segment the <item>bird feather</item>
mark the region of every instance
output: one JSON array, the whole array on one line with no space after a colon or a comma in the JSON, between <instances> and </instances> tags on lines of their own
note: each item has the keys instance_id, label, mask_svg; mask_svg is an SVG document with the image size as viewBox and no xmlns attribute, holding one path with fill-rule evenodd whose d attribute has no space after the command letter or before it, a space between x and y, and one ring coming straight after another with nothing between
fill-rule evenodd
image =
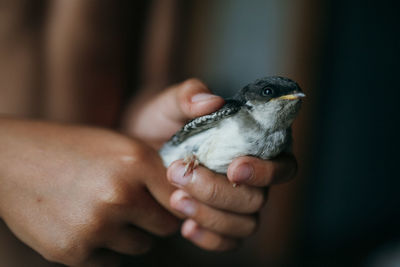
<instances>
[{"instance_id":1,"label":"bird feather","mask_svg":"<svg viewBox=\"0 0 400 267\"><path fill-rule=\"evenodd\" d=\"M199 117L192 120L185 124L168 142L174 145L178 145L183 142L190 137L194 135L207 130L215 126L220 121L237 113L243 105L243 103L237 100L231 100L227 100L223 107L216 111L210 114Z\"/></svg>"}]
</instances>

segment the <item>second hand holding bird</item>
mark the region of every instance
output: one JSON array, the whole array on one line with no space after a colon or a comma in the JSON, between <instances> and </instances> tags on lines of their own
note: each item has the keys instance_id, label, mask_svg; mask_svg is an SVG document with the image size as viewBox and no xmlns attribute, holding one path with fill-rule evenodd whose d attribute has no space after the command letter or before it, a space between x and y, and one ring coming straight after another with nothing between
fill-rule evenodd
<instances>
[{"instance_id":1,"label":"second hand holding bird","mask_svg":"<svg viewBox=\"0 0 400 267\"><path fill-rule=\"evenodd\" d=\"M219 174L200 165L189 175L184 175L185 165L180 159L169 166L167 174L168 180L178 188L170 197L171 206L179 210L186 219L181 229L183 236L202 248L209 250L225 250L236 246L238 238L244 238L254 231L257 224L257 217L252 214L258 212L265 201L264 188L269 185L291 179L296 171L296 161L292 154L286 154L271 160L263 160L254 157L244 156L234 159L227 169L227 175ZM223 99L211 93L203 83L195 79L191 79L171 87L135 111L134 119L128 125L129 133L142 139L155 148L159 148L161 144L167 141L173 133L180 129L188 120L214 112L224 105ZM239 188L232 188L232 183L239 183L243 185Z\"/></svg>"}]
</instances>

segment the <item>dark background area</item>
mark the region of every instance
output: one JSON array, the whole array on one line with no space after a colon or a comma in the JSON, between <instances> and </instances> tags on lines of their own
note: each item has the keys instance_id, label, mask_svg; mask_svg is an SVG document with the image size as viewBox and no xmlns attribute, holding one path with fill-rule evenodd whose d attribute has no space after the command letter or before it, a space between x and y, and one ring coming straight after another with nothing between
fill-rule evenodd
<instances>
[{"instance_id":1,"label":"dark background area","mask_svg":"<svg viewBox=\"0 0 400 267\"><path fill-rule=\"evenodd\" d=\"M400 182L397 166L399 159L399 136L398 132L399 118L398 100L400 96L399 77L399 34L397 10L398 6L388 1L330 1L329 6L329 24L325 27L323 53L320 59L320 70L316 78L319 98L313 137L315 144L313 148L309 180L305 189L305 200L299 244L302 249L299 255L306 263L354 266L362 265L373 266L400 266L400 199L399 192ZM391 253L391 248L395 250L392 265L384 265L384 255L378 255L384 250ZM379 256L383 262L378 263Z\"/></svg>"}]
</instances>

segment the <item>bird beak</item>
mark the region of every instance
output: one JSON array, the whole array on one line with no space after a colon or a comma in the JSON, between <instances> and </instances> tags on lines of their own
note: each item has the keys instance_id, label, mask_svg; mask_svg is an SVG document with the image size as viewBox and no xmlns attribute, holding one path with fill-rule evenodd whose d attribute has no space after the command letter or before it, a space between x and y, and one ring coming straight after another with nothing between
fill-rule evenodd
<instances>
[{"instance_id":1,"label":"bird beak","mask_svg":"<svg viewBox=\"0 0 400 267\"><path fill-rule=\"evenodd\" d=\"M290 94L282 96L276 99L289 100L294 100L298 99L303 98L306 96L305 94L301 92L297 92L297 93Z\"/></svg>"}]
</instances>

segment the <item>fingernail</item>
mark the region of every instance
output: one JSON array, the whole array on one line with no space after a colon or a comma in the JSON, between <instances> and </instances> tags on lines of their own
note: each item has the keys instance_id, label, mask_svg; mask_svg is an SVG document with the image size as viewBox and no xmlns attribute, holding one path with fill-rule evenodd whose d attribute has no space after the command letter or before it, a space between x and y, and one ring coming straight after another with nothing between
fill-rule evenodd
<instances>
[{"instance_id":1,"label":"fingernail","mask_svg":"<svg viewBox=\"0 0 400 267\"><path fill-rule=\"evenodd\" d=\"M182 231L182 235L187 238L193 241L201 241L202 237L203 239L204 231L200 229L196 222L191 219L189 219L183 224Z\"/></svg>"},{"instance_id":2,"label":"fingernail","mask_svg":"<svg viewBox=\"0 0 400 267\"><path fill-rule=\"evenodd\" d=\"M176 185L179 186L183 186L187 184L191 179L192 175L192 172L190 172L185 175L185 166L181 164L176 164L171 174L171 182Z\"/></svg>"},{"instance_id":3,"label":"fingernail","mask_svg":"<svg viewBox=\"0 0 400 267\"><path fill-rule=\"evenodd\" d=\"M176 203L174 207L175 208L179 211L188 216L193 216L196 212L197 208L197 204L192 200L186 197L182 198L178 201Z\"/></svg>"},{"instance_id":4,"label":"fingernail","mask_svg":"<svg viewBox=\"0 0 400 267\"><path fill-rule=\"evenodd\" d=\"M213 94L205 93L200 93L195 95L191 98L192 103L193 102L196 102L207 101L212 99L219 98L219 96Z\"/></svg>"},{"instance_id":5,"label":"fingernail","mask_svg":"<svg viewBox=\"0 0 400 267\"><path fill-rule=\"evenodd\" d=\"M249 164L245 163L236 168L235 182L244 182L250 180L253 175L254 171L252 166Z\"/></svg>"}]
</instances>

